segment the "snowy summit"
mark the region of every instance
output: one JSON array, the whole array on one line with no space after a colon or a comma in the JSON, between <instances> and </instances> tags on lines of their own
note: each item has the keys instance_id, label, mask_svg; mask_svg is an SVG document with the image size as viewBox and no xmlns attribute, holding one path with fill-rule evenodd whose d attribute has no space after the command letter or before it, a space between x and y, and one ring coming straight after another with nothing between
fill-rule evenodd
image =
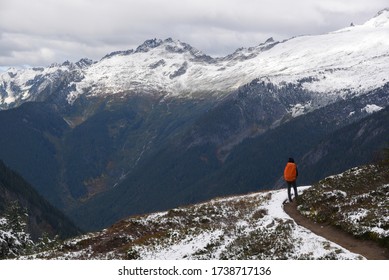
<instances>
[{"instance_id":1,"label":"snowy summit","mask_svg":"<svg viewBox=\"0 0 389 280\"><path fill-rule=\"evenodd\" d=\"M173 39L147 41L135 50L113 52L96 63L86 60L76 63L66 63L43 68L35 68L19 70L11 69L0 75L0 103L2 108L8 108L29 100L40 100L39 93L53 86L54 82L60 79L67 84L67 99L70 104L80 95L91 96L144 93L175 97L203 98L207 96L222 96L256 79L279 85L289 83L301 85L304 89L334 98L341 96L362 94L388 83L389 61L389 9L381 10L375 17L361 25L351 26L337 31L321 35L296 37L282 42L275 41L271 38L264 43L248 49L242 48L230 55L220 58L211 58L187 44Z\"/></svg>"},{"instance_id":2,"label":"snowy summit","mask_svg":"<svg viewBox=\"0 0 389 280\"><path fill-rule=\"evenodd\" d=\"M91 87L93 93L120 92L126 90L152 89L157 90L164 90L173 95L183 95L191 93L232 91L256 78L266 79L276 84L289 83L296 83L300 80L310 78L303 84L305 88L312 91L333 93L354 91L362 93L382 85L388 81L387 73L389 62L389 10L383 10L373 18L362 25L350 27L319 36L301 36L282 42L276 42L269 40L255 48L241 49L228 57L212 59L196 51L179 41L168 39L164 41L158 40L152 45L145 48L140 47L134 52L126 56L118 55L104 59L88 68L85 72L85 79L77 85L77 93L91 92Z\"/></svg>"}]
</instances>

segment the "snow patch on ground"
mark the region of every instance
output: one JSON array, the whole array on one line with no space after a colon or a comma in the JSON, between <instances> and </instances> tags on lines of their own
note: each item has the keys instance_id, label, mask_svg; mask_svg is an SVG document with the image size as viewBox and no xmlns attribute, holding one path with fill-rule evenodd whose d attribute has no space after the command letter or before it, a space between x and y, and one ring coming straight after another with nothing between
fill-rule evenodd
<instances>
[{"instance_id":1,"label":"snow patch on ground","mask_svg":"<svg viewBox=\"0 0 389 280\"><path fill-rule=\"evenodd\" d=\"M379 111L385 108L382 107L374 104L369 104L367 105L362 109L360 110L363 112L367 112L365 113L371 114Z\"/></svg>"}]
</instances>

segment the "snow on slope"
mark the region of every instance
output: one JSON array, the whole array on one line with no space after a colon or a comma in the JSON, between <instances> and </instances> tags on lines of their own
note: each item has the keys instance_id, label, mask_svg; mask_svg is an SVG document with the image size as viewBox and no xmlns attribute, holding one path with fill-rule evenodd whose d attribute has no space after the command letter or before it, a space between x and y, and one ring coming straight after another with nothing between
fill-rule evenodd
<instances>
[{"instance_id":1,"label":"snow on slope","mask_svg":"<svg viewBox=\"0 0 389 280\"><path fill-rule=\"evenodd\" d=\"M43 95L48 93L45 91L53 91L57 93L55 89L72 76L75 81L78 80L82 77L81 69L87 65L82 64L89 60L84 59L74 64L72 63L66 62L61 65L57 64L54 64L48 67L39 67L22 69L12 68L3 73L0 73L0 109L16 107L24 102L29 101L43 100L42 94ZM70 87L71 83L66 85Z\"/></svg>"},{"instance_id":2,"label":"snow on slope","mask_svg":"<svg viewBox=\"0 0 389 280\"><path fill-rule=\"evenodd\" d=\"M294 38L278 44L270 41L255 48L243 49L227 58L213 59L207 61L198 59L191 53L185 50L183 43L169 39L159 43L143 52L137 52L124 56L113 56L102 60L86 70L84 80L77 85L77 93L90 92L94 94L110 92L115 93L127 90L151 89L160 90L165 90L172 95L190 95L194 93L231 91L257 78L267 79L274 83L279 84L286 82L297 83L300 79L311 78L303 84L306 89L318 92L335 93L346 93L353 91L360 93L376 88L389 81L389 10L383 10L378 15L362 25L350 27L334 32L317 36L303 36Z\"/></svg>"},{"instance_id":3,"label":"snow on slope","mask_svg":"<svg viewBox=\"0 0 389 280\"><path fill-rule=\"evenodd\" d=\"M97 233L92 233L66 242L59 249L41 253L27 258L72 259L145 259L149 260L242 259L364 259L359 255L355 254L323 238L296 224L283 210L283 203L287 198L285 189L246 195L215 199L208 202L186 207L177 208L164 212L130 218L119 222L109 228ZM306 187L300 187L299 192L305 191Z\"/></svg>"},{"instance_id":4,"label":"snow on slope","mask_svg":"<svg viewBox=\"0 0 389 280\"><path fill-rule=\"evenodd\" d=\"M224 243L219 244L219 248L210 256L216 259L227 258L232 259L239 258L239 254L235 256L236 250L230 256L226 251L231 250L232 244L240 237L235 235L230 238L224 238L228 235L226 229L220 228L221 229L201 234L195 237L189 236L180 243L165 248L161 246L146 248L141 255L141 259L185 259L183 258L196 259L201 258L201 256L196 256L196 252L200 251L219 240L223 240ZM350 252L334 243L328 241L293 222L293 230L291 236L288 236L294 243L287 254L289 259L297 259L305 256L314 259L324 258L334 252L338 251L337 258L342 259L359 259L362 257ZM251 217L238 221L237 226L240 230L242 236L248 236L259 228L264 229L275 229L280 225L286 221L290 221L290 217L286 214L282 208L282 204L286 197L284 189L267 193L261 193L260 196L271 196L270 200L268 200L263 204L257 204L258 210L268 213L262 219L258 219L255 223L250 222ZM273 251L263 252L262 257L270 259L277 258L277 245L284 246L276 242L271 245ZM276 233L282 235L281 231ZM252 240L253 243L258 240ZM304 189L300 187L300 191Z\"/></svg>"},{"instance_id":5,"label":"snow on slope","mask_svg":"<svg viewBox=\"0 0 389 280\"><path fill-rule=\"evenodd\" d=\"M14 68L9 68L7 72L0 75L0 81L4 91L8 94L4 97L0 96L0 103L9 104L14 103L18 97L22 100L27 100L30 96L29 91L31 87L27 82L28 81L34 80L36 76L41 75L46 75L52 73L53 68L28 69L21 70ZM21 97L18 96L20 92L24 92Z\"/></svg>"},{"instance_id":6,"label":"snow on slope","mask_svg":"<svg viewBox=\"0 0 389 280\"><path fill-rule=\"evenodd\" d=\"M170 39L162 40L149 40L135 50L114 52L95 63L84 63L66 64L37 69L11 70L0 74L0 107L6 108L16 106L25 101L38 99L39 89L44 89L52 84L53 73L77 72L74 79L68 82L69 93L67 99L70 104L81 94L91 96L139 92L169 96L188 97L221 96L257 78L280 85L284 83L297 83L311 91L323 93L330 98L342 97L349 94L362 94L370 90L380 87L389 81L389 9L385 9L364 24L345 28L328 34L296 37L282 42L275 42L271 39L256 47L238 50L234 53L222 58L212 58L184 43Z\"/></svg>"}]
</instances>

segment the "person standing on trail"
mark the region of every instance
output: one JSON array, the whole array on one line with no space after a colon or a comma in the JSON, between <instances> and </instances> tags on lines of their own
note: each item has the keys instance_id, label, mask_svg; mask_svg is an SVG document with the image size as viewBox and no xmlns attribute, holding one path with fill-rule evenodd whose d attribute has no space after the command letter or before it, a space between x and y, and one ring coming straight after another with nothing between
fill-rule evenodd
<instances>
[{"instance_id":1,"label":"person standing on trail","mask_svg":"<svg viewBox=\"0 0 389 280\"><path fill-rule=\"evenodd\" d=\"M297 190L296 180L298 176L298 170L293 158L289 158L284 170L284 178L287 184L288 190L288 197L290 202L292 202L291 193L291 188L292 186L294 190L294 194L297 199L298 195Z\"/></svg>"}]
</instances>

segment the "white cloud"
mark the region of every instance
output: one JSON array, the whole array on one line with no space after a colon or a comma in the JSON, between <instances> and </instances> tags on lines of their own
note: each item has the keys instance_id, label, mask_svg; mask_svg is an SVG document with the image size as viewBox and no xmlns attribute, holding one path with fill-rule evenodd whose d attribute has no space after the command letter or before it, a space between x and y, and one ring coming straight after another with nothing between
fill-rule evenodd
<instances>
[{"instance_id":1,"label":"white cloud","mask_svg":"<svg viewBox=\"0 0 389 280\"><path fill-rule=\"evenodd\" d=\"M171 37L188 43L209 55L226 55L239 47L255 46L270 37L280 40L303 34L319 34L347 26L352 22L361 24L387 5L385 0L345 0L341 1L329 0L302 0L298 1L278 0L148 0L41 0L0 0L0 66L25 64L36 65L47 65L53 62L61 62L68 59L72 61L87 57L97 60L109 52L134 48L145 40L152 38L163 38Z\"/></svg>"}]
</instances>

